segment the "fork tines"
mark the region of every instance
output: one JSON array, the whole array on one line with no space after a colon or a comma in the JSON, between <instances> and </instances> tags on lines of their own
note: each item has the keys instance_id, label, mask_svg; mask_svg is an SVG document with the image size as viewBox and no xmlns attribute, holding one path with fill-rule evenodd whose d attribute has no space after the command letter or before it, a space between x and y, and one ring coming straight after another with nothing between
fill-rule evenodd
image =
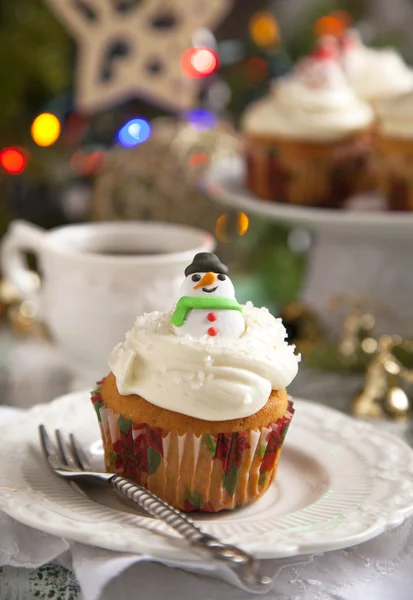
<instances>
[{"instance_id":1,"label":"fork tines","mask_svg":"<svg viewBox=\"0 0 413 600\"><path fill-rule=\"evenodd\" d=\"M44 425L42 423L39 427L39 432L42 449L46 459L53 468L58 468L75 469L84 471L90 469L88 462L85 455L76 439L74 435L70 434L69 439L69 443L65 440L59 429L55 429L56 444L53 443Z\"/></svg>"}]
</instances>

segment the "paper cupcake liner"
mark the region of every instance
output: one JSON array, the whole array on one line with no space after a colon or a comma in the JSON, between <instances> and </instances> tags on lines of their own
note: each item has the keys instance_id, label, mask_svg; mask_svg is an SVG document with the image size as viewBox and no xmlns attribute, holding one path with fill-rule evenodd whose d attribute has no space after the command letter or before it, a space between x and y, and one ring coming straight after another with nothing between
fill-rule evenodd
<instances>
[{"instance_id":1,"label":"paper cupcake liner","mask_svg":"<svg viewBox=\"0 0 413 600\"><path fill-rule=\"evenodd\" d=\"M100 424L105 454L106 471L120 473L144 486L172 505L184 511L196 511L214 512L224 509L231 509L254 501L266 491L275 475L283 442L294 412L291 400L284 416L273 423L256 431L252 430L214 435L206 433L199 436L189 433L181 435L174 431L165 431L129 419L104 406L99 387L92 393L92 400Z\"/></svg>"},{"instance_id":2,"label":"paper cupcake liner","mask_svg":"<svg viewBox=\"0 0 413 600\"><path fill-rule=\"evenodd\" d=\"M375 157L376 169L378 176L378 186L387 199L389 209L395 211L409 211L413 210L413 141L392 139L381 139L378 143Z\"/></svg>"},{"instance_id":3,"label":"paper cupcake liner","mask_svg":"<svg viewBox=\"0 0 413 600\"><path fill-rule=\"evenodd\" d=\"M370 188L374 183L373 172L370 162L369 137L362 136L345 140L341 143L311 144L307 143L251 139L247 141L246 157L247 171L247 188L260 197L278 202L299 205L324 206L340 208L350 196Z\"/></svg>"}]
</instances>

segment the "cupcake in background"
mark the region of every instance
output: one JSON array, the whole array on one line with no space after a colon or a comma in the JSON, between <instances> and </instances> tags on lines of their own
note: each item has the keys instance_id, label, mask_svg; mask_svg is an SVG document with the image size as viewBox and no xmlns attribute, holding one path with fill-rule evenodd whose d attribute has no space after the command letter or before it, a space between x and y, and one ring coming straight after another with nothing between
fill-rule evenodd
<instances>
[{"instance_id":1,"label":"cupcake in background","mask_svg":"<svg viewBox=\"0 0 413 600\"><path fill-rule=\"evenodd\" d=\"M341 207L349 196L360 191L360 182L370 155L371 126L374 118L373 110L357 97L349 85L341 67L338 44L333 38L323 38L310 55L299 62L291 73L277 80L268 96L250 105L243 114L242 125L246 145L247 185L252 192L262 198L290 204L335 207Z\"/></svg>"},{"instance_id":2,"label":"cupcake in background","mask_svg":"<svg viewBox=\"0 0 413 600\"><path fill-rule=\"evenodd\" d=\"M213 254L200 252L186 269L181 298L169 313L154 312L139 317L123 343L114 348L109 360L111 372L91 395L101 429L107 470L124 474L179 509L211 512L238 507L258 499L268 488L275 475L283 442L293 415L293 407L285 389L297 373L299 358L285 340L286 331L281 322L264 309L238 303L226 266Z\"/></svg>"},{"instance_id":3,"label":"cupcake in background","mask_svg":"<svg viewBox=\"0 0 413 600\"><path fill-rule=\"evenodd\" d=\"M381 103L378 112L378 116L376 152L376 169L378 177L378 183L381 190L387 198L389 209L398 211L402 210L413 210L413 92L411 92Z\"/></svg>"},{"instance_id":4,"label":"cupcake in background","mask_svg":"<svg viewBox=\"0 0 413 600\"><path fill-rule=\"evenodd\" d=\"M341 54L341 62L349 82L359 97L377 109L381 101L386 100L404 93L413 90L413 71L403 60L397 51L392 48L375 49L366 47L362 42L359 32L355 29L349 29L340 40Z\"/></svg>"}]
</instances>

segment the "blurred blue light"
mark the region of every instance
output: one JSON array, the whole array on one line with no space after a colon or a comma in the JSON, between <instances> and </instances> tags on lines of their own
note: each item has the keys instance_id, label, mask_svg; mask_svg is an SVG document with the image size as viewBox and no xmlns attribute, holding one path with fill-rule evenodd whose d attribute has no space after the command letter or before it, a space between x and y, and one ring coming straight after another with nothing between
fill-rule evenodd
<instances>
[{"instance_id":1,"label":"blurred blue light","mask_svg":"<svg viewBox=\"0 0 413 600\"><path fill-rule=\"evenodd\" d=\"M211 112L205 109L192 109L194 110L187 111L184 116L188 122L196 131L201 132L207 131L213 128L218 124L218 120L216 116Z\"/></svg>"},{"instance_id":2,"label":"blurred blue light","mask_svg":"<svg viewBox=\"0 0 413 600\"><path fill-rule=\"evenodd\" d=\"M149 123L143 119L131 119L119 130L117 137L120 144L125 147L129 148L144 142L151 136L151 128Z\"/></svg>"}]
</instances>

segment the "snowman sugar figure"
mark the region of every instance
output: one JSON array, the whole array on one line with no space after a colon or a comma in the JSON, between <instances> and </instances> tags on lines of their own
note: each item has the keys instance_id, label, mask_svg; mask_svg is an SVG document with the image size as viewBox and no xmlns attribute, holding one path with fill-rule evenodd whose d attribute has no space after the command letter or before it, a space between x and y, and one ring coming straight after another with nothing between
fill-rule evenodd
<instances>
[{"instance_id":1,"label":"snowman sugar figure","mask_svg":"<svg viewBox=\"0 0 413 600\"><path fill-rule=\"evenodd\" d=\"M203 252L195 255L193 261L185 270L185 278L180 289L181 296L176 305L171 320L175 334L179 336L189 335L196 338L207 336L211 338L238 338L245 332L245 324L241 305L236 301L234 287L228 275L228 269L215 254Z\"/></svg>"}]
</instances>

